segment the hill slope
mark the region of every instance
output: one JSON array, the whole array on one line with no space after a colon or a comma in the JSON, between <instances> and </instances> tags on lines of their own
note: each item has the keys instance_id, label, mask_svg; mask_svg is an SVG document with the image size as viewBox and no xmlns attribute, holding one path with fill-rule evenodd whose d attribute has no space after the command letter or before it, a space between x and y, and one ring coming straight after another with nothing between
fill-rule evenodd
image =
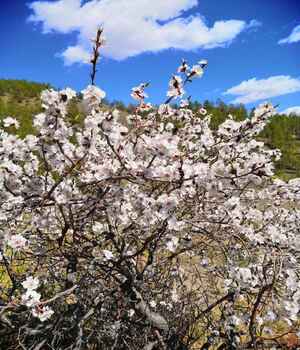
<instances>
[{"instance_id":1,"label":"hill slope","mask_svg":"<svg viewBox=\"0 0 300 350\"><path fill-rule=\"evenodd\" d=\"M42 110L40 100L40 93L51 86L48 84L43 84L22 80L12 80L0 79L0 121L7 116L11 116L17 118L19 121L21 126L18 132L22 137L29 133L33 132L32 123L32 115L39 113Z\"/></svg>"},{"instance_id":2,"label":"hill slope","mask_svg":"<svg viewBox=\"0 0 300 350\"><path fill-rule=\"evenodd\" d=\"M0 79L0 97L8 96L15 99L20 102L25 101L23 100L34 98L38 98L41 92L42 91L50 87L50 84L38 83L25 80L16 80Z\"/></svg>"}]
</instances>

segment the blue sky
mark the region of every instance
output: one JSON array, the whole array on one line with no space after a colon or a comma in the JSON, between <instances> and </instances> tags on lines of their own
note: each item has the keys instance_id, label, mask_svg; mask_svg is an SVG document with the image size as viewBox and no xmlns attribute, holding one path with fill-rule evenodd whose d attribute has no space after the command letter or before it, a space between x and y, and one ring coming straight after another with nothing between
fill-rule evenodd
<instances>
[{"instance_id":1,"label":"blue sky","mask_svg":"<svg viewBox=\"0 0 300 350\"><path fill-rule=\"evenodd\" d=\"M107 94L108 100L120 100L131 103L130 89L142 82L147 81L151 82L148 92L152 103L159 103L164 101L169 79L176 70L183 57L192 64L203 58L209 59L209 66L203 78L194 81L187 90L194 100L214 100L220 98L227 102L245 102L247 109L267 100L280 105L279 110L297 107L300 115L300 0L294 0L85 0L33 1L12 0L0 2L0 33L1 43L0 66L0 78L25 79L49 83L58 88L71 87L79 91L89 83L89 67L85 62L88 56L89 40L97 25L103 24L107 39L107 43L99 68L97 83Z\"/></svg>"}]
</instances>

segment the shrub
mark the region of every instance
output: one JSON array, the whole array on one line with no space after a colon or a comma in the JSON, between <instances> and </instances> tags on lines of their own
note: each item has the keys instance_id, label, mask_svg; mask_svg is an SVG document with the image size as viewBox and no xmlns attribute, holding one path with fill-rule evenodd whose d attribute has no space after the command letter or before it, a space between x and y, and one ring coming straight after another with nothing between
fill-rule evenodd
<instances>
[{"instance_id":1,"label":"shrub","mask_svg":"<svg viewBox=\"0 0 300 350\"><path fill-rule=\"evenodd\" d=\"M182 100L180 108L172 108L169 102L182 97L185 84L203 73L207 61L201 61L190 69L184 61L171 80L166 103L156 108L145 102L147 83L132 89L132 95L138 102L135 112L127 117L126 125L120 122L117 111L101 111L101 101L105 95L102 90L92 85L82 92L85 117L82 125L71 124L66 117L68 104L77 95L70 89L60 91L46 90L41 95L44 112L34 116L35 136L29 134L23 139L9 133L19 126L13 118L5 119L1 133L0 165L1 305L0 346L6 349L180 349L209 348L228 349L257 348L262 344L276 344L282 335L295 333L299 322L300 283L299 278L299 179L284 182L273 177L273 161L279 158L279 151L267 149L254 138L265 126L273 112L272 105L266 104L257 108L251 119L238 121L228 118L215 129L210 129L210 117L204 108L195 113L190 110L188 101Z\"/></svg>"}]
</instances>

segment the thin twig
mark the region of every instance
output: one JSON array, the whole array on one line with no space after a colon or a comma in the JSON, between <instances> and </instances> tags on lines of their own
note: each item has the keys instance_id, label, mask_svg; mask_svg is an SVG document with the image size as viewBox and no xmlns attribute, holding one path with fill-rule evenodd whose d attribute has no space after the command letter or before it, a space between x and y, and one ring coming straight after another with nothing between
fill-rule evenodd
<instances>
[{"instance_id":1,"label":"thin twig","mask_svg":"<svg viewBox=\"0 0 300 350\"><path fill-rule=\"evenodd\" d=\"M69 289L66 290L57 294L53 297L49 299L39 303L39 305L45 305L50 303L54 301L59 298L72 293L72 292L79 286L75 285Z\"/></svg>"},{"instance_id":2,"label":"thin twig","mask_svg":"<svg viewBox=\"0 0 300 350\"><path fill-rule=\"evenodd\" d=\"M93 55L91 61L90 61L92 65L92 70L90 75L91 77L91 84L94 85L95 85L95 79L97 71L97 65L100 55L99 50L100 52L100 48L103 44L103 40L102 36L103 32L103 28L99 28L97 31L96 38L97 39L93 40L94 44L93 49Z\"/></svg>"}]
</instances>

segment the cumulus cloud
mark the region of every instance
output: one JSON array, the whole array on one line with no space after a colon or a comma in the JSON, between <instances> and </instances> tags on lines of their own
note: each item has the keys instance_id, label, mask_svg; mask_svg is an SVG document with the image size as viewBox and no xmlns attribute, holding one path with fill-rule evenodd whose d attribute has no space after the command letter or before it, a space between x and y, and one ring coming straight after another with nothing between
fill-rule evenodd
<instances>
[{"instance_id":1,"label":"cumulus cloud","mask_svg":"<svg viewBox=\"0 0 300 350\"><path fill-rule=\"evenodd\" d=\"M279 40L278 44L295 43L300 41L300 25L299 25L294 28L289 36L283 39Z\"/></svg>"},{"instance_id":2,"label":"cumulus cloud","mask_svg":"<svg viewBox=\"0 0 300 350\"><path fill-rule=\"evenodd\" d=\"M235 19L223 21L217 21L210 27L199 13L188 16L186 12L198 6L198 0L91 0L87 1L77 0L58 0L54 1L35 1L29 5L33 12L28 20L35 23L42 23L43 33L55 32L67 34L73 32L78 32L76 45L68 47L62 54L67 64L71 64L75 62L85 62L90 51L90 39L94 37L96 30L100 25L104 27L107 44L103 51L104 56L119 60L146 52L155 52L166 49L172 48L184 50L192 50L200 48L208 49L218 47L223 47L231 43L236 36L243 31L260 25L259 21L253 20L248 24L244 21Z\"/></svg>"},{"instance_id":3,"label":"cumulus cloud","mask_svg":"<svg viewBox=\"0 0 300 350\"><path fill-rule=\"evenodd\" d=\"M295 106L288 108L281 112L281 114L290 115L295 115L300 116L300 106Z\"/></svg>"},{"instance_id":4,"label":"cumulus cloud","mask_svg":"<svg viewBox=\"0 0 300 350\"><path fill-rule=\"evenodd\" d=\"M71 46L67 48L61 55L64 59L66 65L71 65L74 63L79 63L77 62L85 63L89 63L91 58L90 59L90 54L80 46Z\"/></svg>"},{"instance_id":5,"label":"cumulus cloud","mask_svg":"<svg viewBox=\"0 0 300 350\"><path fill-rule=\"evenodd\" d=\"M266 79L262 79L258 80L255 78L250 79L241 83L240 84L229 89L223 94L227 95L233 95L238 96L230 103L243 103L245 104L262 100L295 92L300 91L300 79L293 78L289 76L280 75L278 76L273 76Z\"/></svg>"}]
</instances>

